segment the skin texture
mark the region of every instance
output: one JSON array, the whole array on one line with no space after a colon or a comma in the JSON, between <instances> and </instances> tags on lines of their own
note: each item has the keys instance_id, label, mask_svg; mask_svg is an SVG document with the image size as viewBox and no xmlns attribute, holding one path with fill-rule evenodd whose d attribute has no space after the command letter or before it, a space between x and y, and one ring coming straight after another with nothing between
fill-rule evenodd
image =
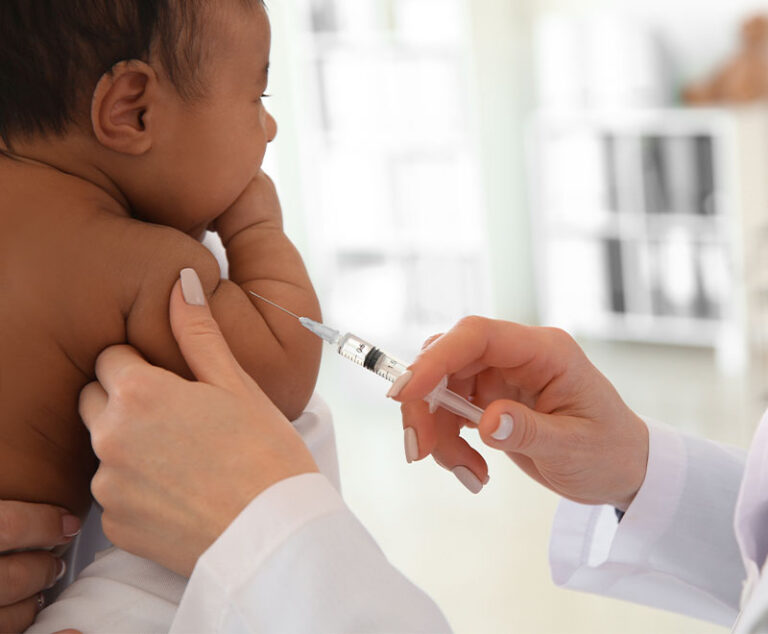
<instances>
[{"instance_id":1,"label":"skin texture","mask_svg":"<svg viewBox=\"0 0 768 634\"><path fill-rule=\"evenodd\" d=\"M247 294L249 288L316 320L320 318L317 300L300 256L282 231L282 214L274 187L260 168L266 146L276 135L276 125L260 98L266 89L270 40L268 19L262 7L247 9L235 1L220 3L205 28L211 54L204 71L205 97L196 103L183 101L159 64L134 60L117 64L96 86L89 114L62 137L16 139L0 160L0 276L4 293L0 309L0 498L55 504L83 517L90 503L89 483L97 465L88 434L78 415L78 393L94 378L97 355L111 344L132 343L148 361L186 377L193 377L172 335L167 316L168 296L183 267L197 269L213 313L243 370L257 379L283 416L293 418L300 413L314 390L322 343L290 320ZM196 239L207 226L220 232L230 264L230 280L221 280L217 261Z\"/></svg>"},{"instance_id":2,"label":"skin texture","mask_svg":"<svg viewBox=\"0 0 768 634\"><path fill-rule=\"evenodd\" d=\"M253 498L277 481L318 470L299 434L242 367L237 363L208 307L186 305L178 283L171 294L170 321L182 352L198 381L189 381L146 362L136 350L126 345L110 347L98 357L96 369L99 382L88 384L80 396L80 410L101 463L93 481L93 494L104 510L102 521L106 536L119 547L155 561L184 576L190 575L198 558Z\"/></svg>"},{"instance_id":3,"label":"skin texture","mask_svg":"<svg viewBox=\"0 0 768 634\"><path fill-rule=\"evenodd\" d=\"M458 435L466 421L440 409L432 416L422 400L444 376L449 376L449 387L486 410L478 426L481 438L490 447L504 451L530 477L564 497L584 504L610 504L624 510L630 505L645 477L648 454L648 432L644 422L625 404L609 381L591 364L582 350L568 334L557 329L532 327L478 317L470 317L460 321L450 332L432 338L411 367L413 376L396 398L401 402L404 428L413 428L418 438L418 460L431 454L440 465L450 469L460 465L469 468L482 483L489 473L486 461ZM502 442L493 438L502 414L510 415L514 422L511 436Z\"/></svg>"}]
</instances>

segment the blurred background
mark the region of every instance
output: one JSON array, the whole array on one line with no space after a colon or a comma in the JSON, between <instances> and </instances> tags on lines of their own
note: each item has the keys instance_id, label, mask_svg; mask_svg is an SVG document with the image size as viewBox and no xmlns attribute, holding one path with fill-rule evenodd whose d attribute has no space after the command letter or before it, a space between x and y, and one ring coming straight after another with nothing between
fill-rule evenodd
<instances>
[{"instance_id":1,"label":"blurred background","mask_svg":"<svg viewBox=\"0 0 768 634\"><path fill-rule=\"evenodd\" d=\"M768 380L764 371L768 270L761 245L768 244L768 125L765 23L747 20L768 10L768 6L746 0L645 0L275 0L268 3L274 31L269 105L281 128L266 161L281 193L288 232L305 256L330 325L359 335L409 362L425 339L470 313L570 330L635 411L684 430L745 447L765 406ZM335 414L344 496L398 568L435 598L458 633L715 632L721 628L666 613L557 589L550 580L547 562L549 527L557 497L528 481L505 457L487 453L492 481L475 497L430 460L406 465L398 406L384 398L388 385L328 351L318 387Z\"/></svg>"}]
</instances>

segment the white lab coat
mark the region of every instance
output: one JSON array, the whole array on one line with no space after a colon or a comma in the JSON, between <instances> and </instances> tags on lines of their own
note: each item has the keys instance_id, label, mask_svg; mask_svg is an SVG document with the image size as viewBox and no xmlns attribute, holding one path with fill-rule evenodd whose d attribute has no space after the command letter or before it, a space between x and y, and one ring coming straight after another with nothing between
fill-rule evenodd
<instances>
[{"instance_id":1,"label":"white lab coat","mask_svg":"<svg viewBox=\"0 0 768 634\"><path fill-rule=\"evenodd\" d=\"M585 506L566 501L561 502L555 519L550 548L550 560L553 579L562 586L629 600L731 626L736 634L768 632L768 580L766 560L768 553L768 416L766 412L748 453L684 435L650 423L650 446L648 470L644 484L620 524L611 508Z\"/></svg>"},{"instance_id":2,"label":"white lab coat","mask_svg":"<svg viewBox=\"0 0 768 634\"><path fill-rule=\"evenodd\" d=\"M388 632L449 631L449 627L436 605L391 566L372 539L347 508L330 482L336 481L335 452L329 414L322 403L316 400L296 423L326 475L306 475L281 482L258 497L201 558L189 582L153 563L112 548L85 570L56 603L44 610L30 632L50 632L73 626L85 632ZM620 524L611 507L591 507L563 501L554 520L550 554L553 579L560 585L663 608L726 625L735 624L737 634L768 633L768 575L760 574L768 552L768 416L764 418L749 454L651 424L648 471L643 486Z\"/></svg>"},{"instance_id":3,"label":"white lab coat","mask_svg":"<svg viewBox=\"0 0 768 634\"><path fill-rule=\"evenodd\" d=\"M294 424L310 448L323 474L306 474L279 483L257 497L199 560L189 581L154 563L114 548L98 553L95 562L87 566L54 603L42 611L28 633L49 633L66 628L78 628L85 634L151 633L328 632L448 632L450 627L433 601L391 566L371 536L347 508L338 491L338 470L330 411L316 396ZM70 574L92 558L85 539L78 539L70 559ZM90 517L82 536L94 543L99 541L97 512Z\"/></svg>"}]
</instances>

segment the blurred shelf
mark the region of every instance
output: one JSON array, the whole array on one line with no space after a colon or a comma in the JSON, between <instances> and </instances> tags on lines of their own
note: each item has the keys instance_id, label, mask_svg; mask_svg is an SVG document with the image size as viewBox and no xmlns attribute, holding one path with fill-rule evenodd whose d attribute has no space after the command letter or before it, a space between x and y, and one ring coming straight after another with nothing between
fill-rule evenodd
<instances>
[{"instance_id":1,"label":"blurred shelf","mask_svg":"<svg viewBox=\"0 0 768 634\"><path fill-rule=\"evenodd\" d=\"M717 345L722 335L722 324L720 320L698 318L694 319L683 317L605 313L595 316L595 322L575 325L575 329L579 336L598 339L696 347L713 347Z\"/></svg>"},{"instance_id":2,"label":"blurred shelf","mask_svg":"<svg viewBox=\"0 0 768 634\"><path fill-rule=\"evenodd\" d=\"M545 323L569 328L578 336L715 348L731 370L746 371L752 357L762 355L768 340L756 325L768 314L764 307L768 293L768 257L763 255L768 234L768 107L730 108L629 109L586 112L540 111L530 126L529 149L536 260L541 314Z\"/></svg>"},{"instance_id":3,"label":"blurred shelf","mask_svg":"<svg viewBox=\"0 0 768 634\"><path fill-rule=\"evenodd\" d=\"M616 134L650 133L662 136L695 136L700 134L719 133L734 127L734 113L740 109L711 107L689 108L677 108L637 109L571 110L545 109L537 111L534 125L543 125L547 131L556 132L576 128L604 129ZM755 111L751 106L744 111Z\"/></svg>"},{"instance_id":4,"label":"blurred shelf","mask_svg":"<svg viewBox=\"0 0 768 634\"><path fill-rule=\"evenodd\" d=\"M596 210L572 209L567 214L554 209L547 221L547 232L553 236L563 237L632 239L641 236L651 239L662 239L671 231L682 230L699 241L718 242L728 242L727 232L729 228L728 219L720 215L705 216L696 214L644 214L634 213L616 214L604 209Z\"/></svg>"}]
</instances>

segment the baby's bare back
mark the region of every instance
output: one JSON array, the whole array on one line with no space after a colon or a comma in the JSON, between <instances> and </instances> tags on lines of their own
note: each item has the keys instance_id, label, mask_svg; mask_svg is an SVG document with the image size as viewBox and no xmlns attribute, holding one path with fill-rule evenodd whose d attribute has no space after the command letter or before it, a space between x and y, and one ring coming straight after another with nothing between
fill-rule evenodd
<instances>
[{"instance_id":1,"label":"baby's bare back","mask_svg":"<svg viewBox=\"0 0 768 634\"><path fill-rule=\"evenodd\" d=\"M80 390L94 378L94 363L100 351L109 345L126 341L125 315L129 309L134 277L141 274L141 267L129 257L130 225L141 224L127 217L124 210L107 195L84 181L43 168L4 159L0 160L0 279L3 293L0 303L0 499L15 499L56 504L82 515L90 504L89 483L97 463L90 446L88 433L80 420L77 407Z\"/></svg>"},{"instance_id":2,"label":"baby's bare back","mask_svg":"<svg viewBox=\"0 0 768 634\"><path fill-rule=\"evenodd\" d=\"M199 274L212 312L237 360L289 419L301 413L313 390L320 357L320 341L277 311L262 314L240 284L245 284L306 315L321 319L316 298L299 253L275 223L252 222L230 237L226 252L234 279L222 280L216 257L184 230L137 220L104 191L90 183L48 168L0 158L0 282L4 294L0 306L0 498L54 503L82 515L89 507L89 481L96 467L87 432L79 418L77 408L80 389L95 378L94 367L99 353L110 345L126 343L136 348L150 363L190 379L194 378L181 354L168 322L169 295L181 269L192 266ZM259 195L242 209L234 205L230 209L260 217L264 191L255 189ZM180 209L180 227L190 223L189 233L196 234L200 218L188 221ZM204 220L204 227L221 215L221 211ZM268 188L271 197L280 212L275 192Z\"/></svg>"}]
</instances>

